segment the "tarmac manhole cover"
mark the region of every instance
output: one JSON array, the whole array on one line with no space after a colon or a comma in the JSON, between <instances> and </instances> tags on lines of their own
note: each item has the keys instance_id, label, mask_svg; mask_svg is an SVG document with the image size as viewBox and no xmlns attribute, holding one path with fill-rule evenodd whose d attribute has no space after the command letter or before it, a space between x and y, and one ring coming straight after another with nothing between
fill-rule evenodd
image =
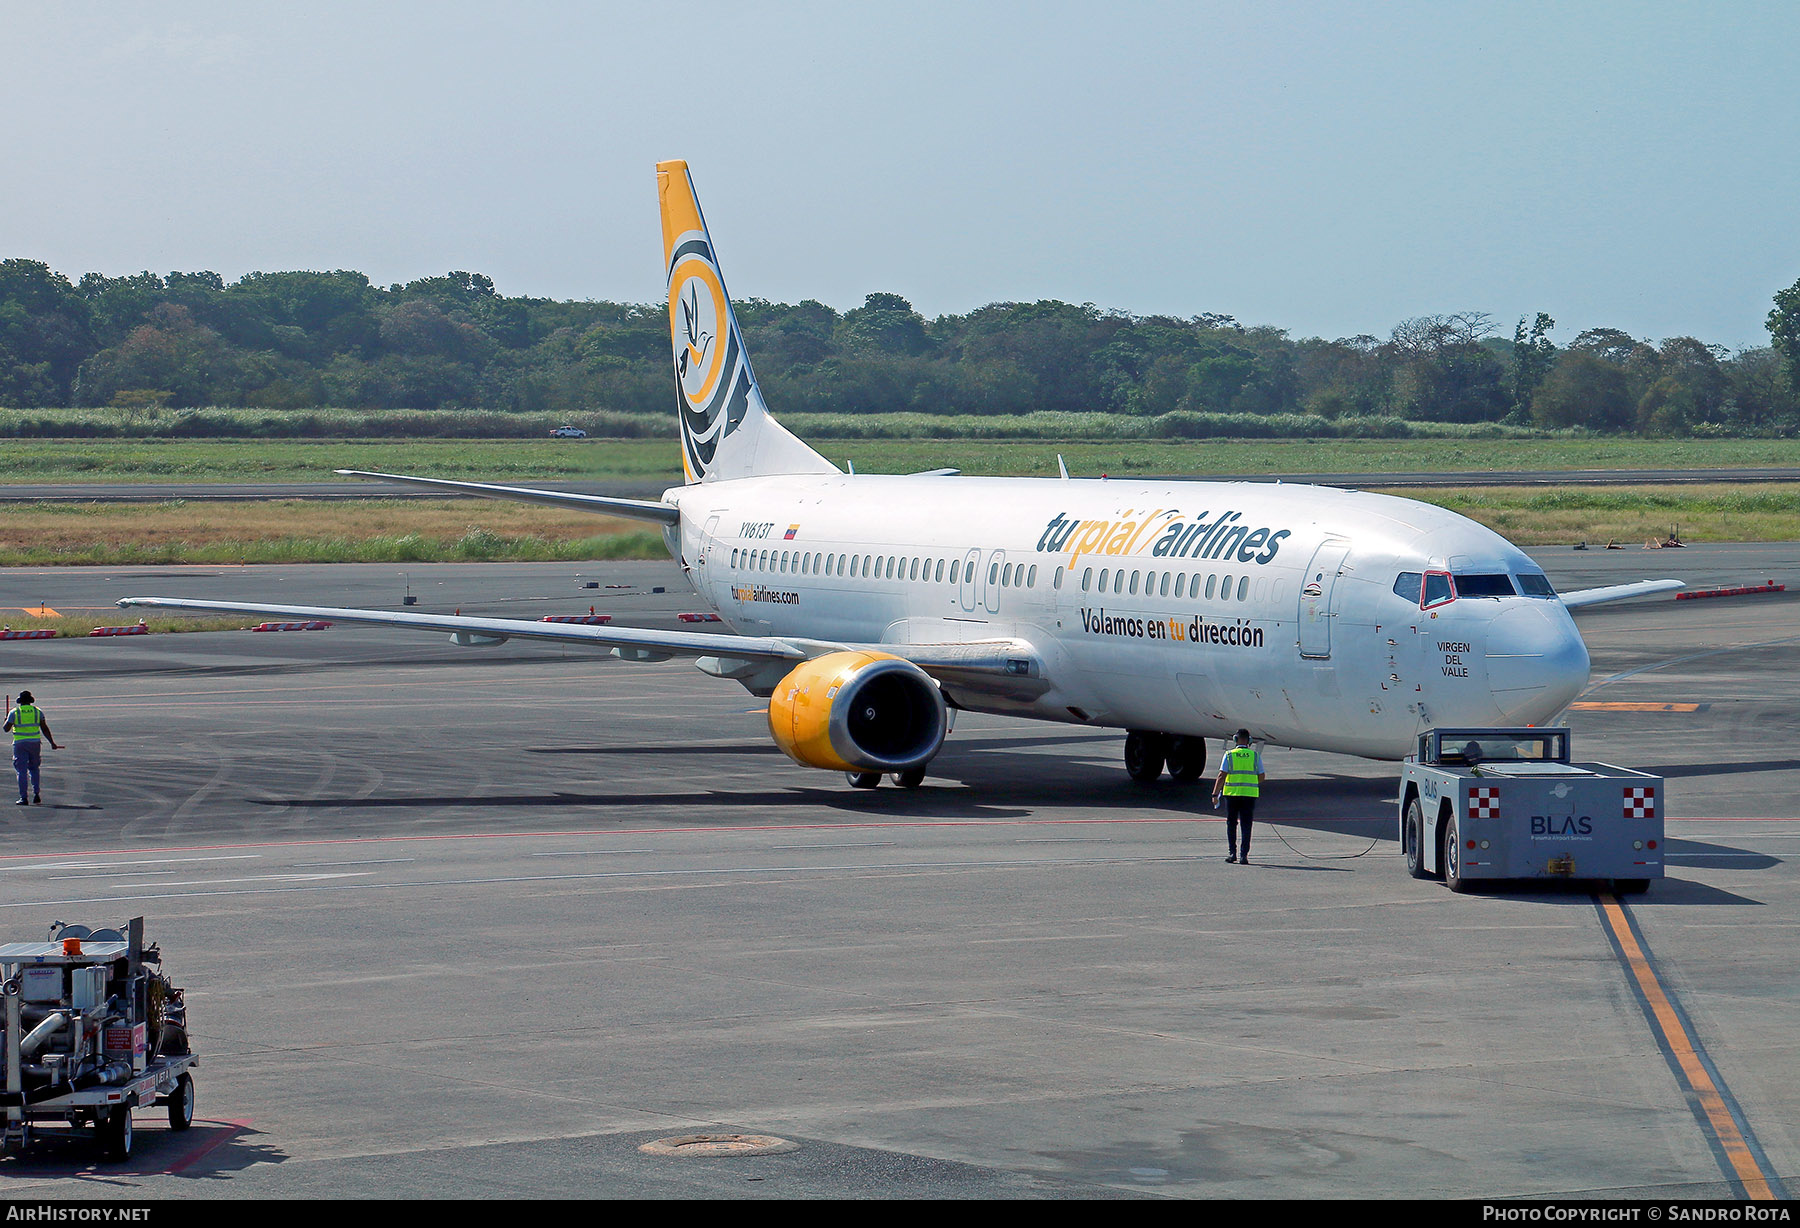
<instances>
[{"instance_id":1,"label":"tarmac manhole cover","mask_svg":"<svg viewBox=\"0 0 1800 1228\"><path fill-rule=\"evenodd\" d=\"M669 1156L756 1156L777 1154L798 1150L798 1144L775 1136L750 1134L705 1133L671 1136L641 1144L638 1150L647 1154Z\"/></svg>"}]
</instances>

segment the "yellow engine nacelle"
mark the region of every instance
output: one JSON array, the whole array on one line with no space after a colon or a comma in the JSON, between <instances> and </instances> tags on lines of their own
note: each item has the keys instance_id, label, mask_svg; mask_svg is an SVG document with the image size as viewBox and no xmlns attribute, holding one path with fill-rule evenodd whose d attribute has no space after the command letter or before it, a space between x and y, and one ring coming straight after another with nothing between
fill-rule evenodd
<instances>
[{"instance_id":1,"label":"yellow engine nacelle","mask_svg":"<svg viewBox=\"0 0 1800 1228\"><path fill-rule=\"evenodd\" d=\"M845 771L895 772L924 766L940 749L947 729L947 709L936 683L914 663L884 653L841 651L801 663L782 680L769 700L768 717L773 740L788 757L806 766Z\"/></svg>"}]
</instances>

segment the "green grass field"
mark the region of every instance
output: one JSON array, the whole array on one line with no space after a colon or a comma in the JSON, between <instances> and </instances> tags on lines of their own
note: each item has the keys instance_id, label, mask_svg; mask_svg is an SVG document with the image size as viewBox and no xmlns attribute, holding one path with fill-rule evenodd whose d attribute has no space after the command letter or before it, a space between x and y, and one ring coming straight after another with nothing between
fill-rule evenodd
<instances>
[{"instance_id":1,"label":"green grass field","mask_svg":"<svg viewBox=\"0 0 1800 1228\"><path fill-rule=\"evenodd\" d=\"M529 561L663 557L660 534L562 509L479 500L365 500L321 502L0 505L0 566L323 562ZM826 456L866 473L958 468L970 474L1053 476L1060 454L1076 476L1516 470L1800 466L1800 442L1776 440L1652 441L1557 438L1186 442L1126 441L836 440L822 445ZM676 444L666 440L500 441L170 440L109 441L14 440L4 443L6 483L328 482L339 467L505 482L633 481L648 486L680 482ZM1638 544L1678 526L1687 541L1800 540L1800 485L1724 485L1655 487L1471 488L1392 492L1441 505L1488 525L1522 546L1609 540Z\"/></svg>"},{"instance_id":2,"label":"green grass field","mask_svg":"<svg viewBox=\"0 0 1800 1228\"><path fill-rule=\"evenodd\" d=\"M839 465L853 463L858 471L899 473L954 467L971 474L1054 476L1059 453L1075 476L1146 474L1204 476L1272 473L1458 471L1530 469L1678 468L1800 466L1800 440L1765 440L1522 439L1099 441L924 439L822 440L818 449ZM680 482L678 445L671 439L507 440L15 440L0 443L5 483L310 482L334 480L333 469L350 468L493 481L628 480Z\"/></svg>"}]
</instances>

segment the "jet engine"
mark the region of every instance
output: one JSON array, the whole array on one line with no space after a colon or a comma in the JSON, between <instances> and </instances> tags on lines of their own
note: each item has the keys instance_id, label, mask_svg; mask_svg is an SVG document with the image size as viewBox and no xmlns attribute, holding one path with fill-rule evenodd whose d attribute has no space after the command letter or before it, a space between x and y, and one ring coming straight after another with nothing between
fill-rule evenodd
<instances>
[{"instance_id":1,"label":"jet engine","mask_svg":"<svg viewBox=\"0 0 1800 1228\"><path fill-rule=\"evenodd\" d=\"M947 730L947 708L935 682L913 662L882 653L841 650L800 664L782 680L769 700L768 716L771 733L780 749L798 763L817 768L863 772L897 772L922 767L939 751Z\"/></svg>"}]
</instances>

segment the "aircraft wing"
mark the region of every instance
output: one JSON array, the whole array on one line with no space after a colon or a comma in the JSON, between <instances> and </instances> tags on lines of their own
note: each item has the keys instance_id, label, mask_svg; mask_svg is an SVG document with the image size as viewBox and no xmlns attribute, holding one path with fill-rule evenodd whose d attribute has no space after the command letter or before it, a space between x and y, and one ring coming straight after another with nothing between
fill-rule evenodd
<instances>
[{"instance_id":1,"label":"aircraft wing","mask_svg":"<svg viewBox=\"0 0 1800 1228\"><path fill-rule=\"evenodd\" d=\"M1642 581L1575 591L1559 594L1563 604L1572 610L1584 607L1622 600L1685 587L1685 582L1674 579L1642 580Z\"/></svg>"},{"instance_id":2,"label":"aircraft wing","mask_svg":"<svg viewBox=\"0 0 1800 1228\"><path fill-rule=\"evenodd\" d=\"M1041 659L1032 644L1012 639L944 644L877 644L830 642L791 637L774 637L621 627L348 608L299 606L161 597L130 597L117 601L121 608L148 607L266 615L288 619L356 623L446 633L469 645L493 645L514 637L586 644L632 660L661 660L679 656L721 658L728 662L799 662L836 651L873 650L907 659L934 676L970 683L983 676L1006 681L1006 691L1043 689Z\"/></svg>"},{"instance_id":3,"label":"aircraft wing","mask_svg":"<svg viewBox=\"0 0 1800 1228\"><path fill-rule=\"evenodd\" d=\"M670 526L680 523L679 508L665 503L608 496L590 495L526 488L352 470L336 470L338 474L386 481L467 495L546 504L635 519L647 520Z\"/></svg>"},{"instance_id":4,"label":"aircraft wing","mask_svg":"<svg viewBox=\"0 0 1800 1228\"><path fill-rule=\"evenodd\" d=\"M799 661L842 646L774 637L748 637L729 634L612 627L608 625L565 624L516 619L430 614L350 608L300 606L159 597L130 597L117 601L121 608L150 607L267 615L289 619L360 623L426 631L451 632L471 644L494 644L512 638L572 641L602 648L652 654L660 657L722 655L745 659Z\"/></svg>"}]
</instances>

